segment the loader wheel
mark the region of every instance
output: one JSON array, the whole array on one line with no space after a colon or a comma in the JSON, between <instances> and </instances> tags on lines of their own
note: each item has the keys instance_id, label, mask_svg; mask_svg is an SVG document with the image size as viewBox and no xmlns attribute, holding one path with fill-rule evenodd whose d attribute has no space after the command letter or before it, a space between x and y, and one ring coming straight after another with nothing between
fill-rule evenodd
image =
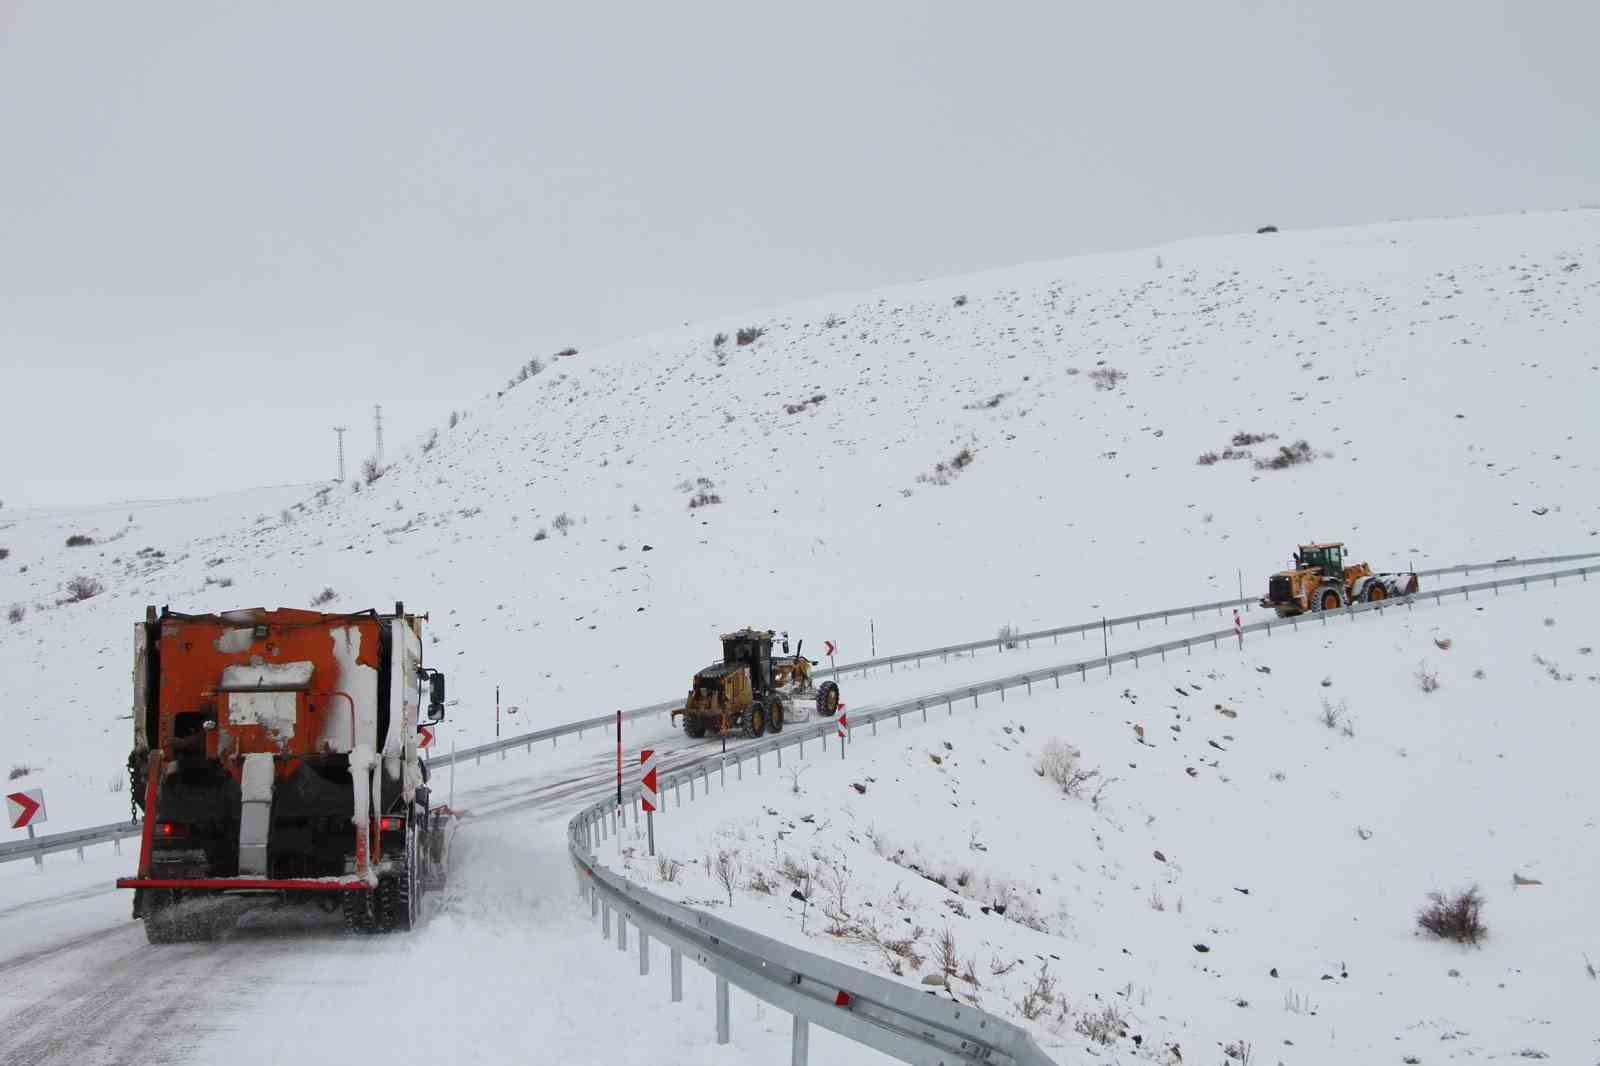
<instances>
[{"instance_id":1,"label":"loader wheel","mask_svg":"<svg viewBox=\"0 0 1600 1066\"><path fill-rule=\"evenodd\" d=\"M1386 586L1378 581L1373 581L1368 587L1366 596L1367 602L1377 602L1382 601L1388 598L1388 590Z\"/></svg>"},{"instance_id":2,"label":"loader wheel","mask_svg":"<svg viewBox=\"0 0 1600 1066\"><path fill-rule=\"evenodd\" d=\"M831 681L826 681L818 689L816 700L818 714L824 717L831 717L837 712L840 700L840 693L837 684Z\"/></svg>"},{"instance_id":3,"label":"loader wheel","mask_svg":"<svg viewBox=\"0 0 1600 1066\"><path fill-rule=\"evenodd\" d=\"M774 696L769 699L767 717L767 728L769 732L774 734L781 733L784 723L785 704L781 698Z\"/></svg>"},{"instance_id":4,"label":"loader wheel","mask_svg":"<svg viewBox=\"0 0 1600 1066\"><path fill-rule=\"evenodd\" d=\"M1318 601L1319 609L1323 611L1337 610L1342 604L1342 599L1338 591L1332 588L1327 588L1318 593Z\"/></svg>"},{"instance_id":5,"label":"loader wheel","mask_svg":"<svg viewBox=\"0 0 1600 1066\"><path fill-rule=\"evenodd\" d=\"M705 719L689 714L683 714L682 719L682 727L685 734L692 739L700 739L704 737L707 731Z\"/></svg>"},{"instance_id":6,"label":"loader wheel","mask_svg":"<svg viewBox=\"0 0 1600 1066\"><path fill-rule=\"evenodd\" d=\"M758 738L766 732L767 722L767 709L760 701L752 702L742 718L743 735L748 738Z\"/></svg>"}]
</instances>

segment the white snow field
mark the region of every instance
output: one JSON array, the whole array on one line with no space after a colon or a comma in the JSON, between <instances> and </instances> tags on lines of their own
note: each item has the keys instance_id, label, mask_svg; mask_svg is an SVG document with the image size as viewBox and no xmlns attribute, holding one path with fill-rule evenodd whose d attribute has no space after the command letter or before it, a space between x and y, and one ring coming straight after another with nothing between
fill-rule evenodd
<instances>
[{"instance_id":1,"label":"white snow field","mask_svg":"<svg viewBox=\"0 0 1600 1066\"><path fill-rule=\"evenodd\" d=\"M941 977L941 939L950 934L956 975L936 990L1024 1023L1060 1062L1226 1062L1247 1046L1254 1062L1427 1062L1526 1057L1585 1063L1600 1059L1592 965L1600 966L1593 753L1600 740L1600 588L1593 583L1363 617L1179 658L971 709L856 734L844 761L832 750L743 781L657 816L657 860L630 834L622 867L637 881L757 930L918 985ZM1414 918L1428 893L1481 887L1487 937L1474 947L1420 935ZM1054 744L1079 750L1076 795L1037 771ZM715 868L724 855L738 867L731 907ZM1025 1014L1042 973L1053 990Z\"/></svg>"},{"instance_id":2,"label":"white snow field","mask_svg":"<svg viewBox=\"0 0 1600 1066\"><path fill-rule=\"evenodd\" d=\"M1380 570L1600 550L1600 463L1592 412L1600 392L1600 210L1198 240L812 301L541 360L539 371L418 437L373 485L256 489L220 499L47 512L0 510L1 767L14 787L45 788L52 832L126 817L132 625L150 603L185 611L306 605L331 587L330 611L390 606L430 611L424 655L451 678L443 746L491 738L498 684L506 734L669 698L718 653L716 634L747 623L840 643L839 661L1027 629L1259 591L1300 540L1339 539ZM353 1003L369 1018L421 991L455 1004L415 1038L439 1059L731 1062L786 1055L787 1019L736 995L735 1046L715 1049L705 1003L666 1014L664 980L635 984L634 960L602 945L572 889L563 827L608 773L606 736L460 768L458 790L469 811L449 897L419 937L355 941L263 914L220 943L149 949L109 881L132 866L131 849L0 865L0 972L30 977L0 1000L0 1062L202 1062L268 1052L247 1034L290 1011L330 1031ZM1417 670L1410 646L1366 664L1347 641L1411 640L1388 618L1336 637L1295 636L1358 720L1355 738L1291 729L1318 706L1275 686L1303 682L1292 666L1232 680L1255 722L1281 697L1285 752L1273 800L1321 782L1376 804L1303 802L1307 841L1362 816L1373 838L1325 846L1389 905L1325 893L1282 901L1283 920L1259 925L1213 902L1221 874L1201 856L1245 848L1205 821L1284 814L1218 785L1231 756L1183 781L1215 803L1182 808L1121 761L1156 767L1179 749L1112 757L1108 740L1061 731L1111 777L1102 809L1142 812L1095 846L1087 817L1058 832L1083 869L1051 865L1070 923L1049 932L1074 1009L1131 981L1147 990L1140 1052L1177 1040L1188 1056L1240 1037L1256 1041L1256 1061L1330 1061L1408 1019L1465 1017L1431 981L1399 987L1331 1036L1242 1024L1272 1007L1285 1027L1323 1021L1350 1000L1372 1005L1380 963L1322 983L1320 923L1335 922L1353 957L1370 931L1471 978L1524 943L1512 909L1532 894L1578 966L1559 995L1587 994L1582 912L1542 909L1595 882L1576 843L1565 859L1532 845L1513 862L1546 885L1510 892L1499 854L1471 847L1419 880L1420 851L1383 834L1428 817L1381 807L1452 759L1544 761L1495 811L1537 826L1591 795L1554 769L1579 757L1575 732L1408 732L1406 761L1379 745L1382 694L1360 687ZM1578 651L1587 601L1563 588L1426 614L1461 619L1435 696L1501 692L1522 721L1544 681L1518 673L1534 650L1577 676L1554 699L1594 695ZM973 821L1004 877L1038 844L1026 757L983 733L991 762L1014 760L1005 782L962 781L985 804L932 831L896 830L964 860ZM1408 918L1430 881L1484 883L1490 939L1475 952L1412 942ZM1048 661L1056 652L1040 647L843 682L853 708ZM1185 915L1144 907L1132 928L1089 904L1151 880L1127 850L1170 823L1162 843ZM1471 683L1444 672L1513 609L1557 616ZM1295 887L1277 852L1316 868L1293 841L1239 859L1240 901ZM1501 1008L1546 978L1514 977L1462 1031L1523 1040ZM681 757L693 747L658 720L630 725L626 742ZM1103 719L1124 684L1159 711L1152 672L1091 683ZM1319 1012L1288 1016L1255 971L1276 965ZM1164 951L1206 920L1212 978ZM1575 1048L1569 999L1550 999L1551 1032L1532 1049ZM240 447L240 482L279 480L269 455ZM158 1040L151 1018L200 999L205 1010ZM1003 1009L1019 971L984 981L985 1007ZM1309 463L1256 467L1305 439ZM307 1046L310 1061L341 1061L361 1049ZM68 586L82 576L102 589L78 602ZM1258 935L1284 950L1262 968ZM728 795L750 817L769 801ZM1161 637L1118 632L1112 648ZM872 759L902 758L885 737ZM949 728L998 729L987 716ZM1155 744L1168 719L1142 721ZM856 1061L837 1047L813 1061ZM1549 971L1515 953L1526 975ZM907 890L939 891L910 873ZM1579 799L1546 802L1558 785Z\"/></svg>"}]
</instances>

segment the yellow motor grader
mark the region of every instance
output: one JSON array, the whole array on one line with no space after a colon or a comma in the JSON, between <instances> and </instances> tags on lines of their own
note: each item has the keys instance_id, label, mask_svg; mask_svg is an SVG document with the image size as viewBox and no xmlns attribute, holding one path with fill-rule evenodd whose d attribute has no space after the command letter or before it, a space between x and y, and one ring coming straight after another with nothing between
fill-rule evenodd
<instances>
[{"instance_id":1,"label":"yellow motor grader","mask_svg":"<svg viewBox=\"0 0 1600 1066\"><path fill-rule=\"evenodd\" d=\"M802 701L813 702L817 713L830 718L839 708L839 688L832 680L813 687L811 669L816 664L801 654L802 641L789 656L787 633L782 638L783 655L773 656L774 631L747 628L722 635L723 659L698 671L683 708L672 711L673 719L681 717L684 734L697 740L711 733L723 736L736 730L746 737L758 737L767 732L780 732L786 722L810 716Z\"/></svg>"},{"instance_id":2,"label":"yellow motor grader","mask_svg":"<svg viewBox=\"0 0 1600 1066\"><path fill-rule=\"evenodd\" d=\"M1374 573L1367 563L1346 564L1343 543L1322 543L1298 546L1291 569L1270 576L1267 595L1260 601L1260 606L1273 608L1281 618L1308 612L1335 610L1349 603L1381 601L1393 597L1413 594L1419 589L1416 573Z\"/></svg>"}]
</instances>

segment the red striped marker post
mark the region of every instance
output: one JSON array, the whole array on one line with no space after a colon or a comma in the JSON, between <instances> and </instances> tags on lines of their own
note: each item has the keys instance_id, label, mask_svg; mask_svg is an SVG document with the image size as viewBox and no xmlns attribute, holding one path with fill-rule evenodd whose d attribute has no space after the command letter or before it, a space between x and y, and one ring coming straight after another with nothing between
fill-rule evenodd
<instances>
[{"instance_id":1,"label":"red striped marker post","mask_svg":"<svg viewBox=\"0 0 1600 1066\"><path fill-rule=\"evenodd\" d=\"M648 837L648 852L651 857L655 856L654 845L653 816L658 801L657 788L657 771L654 749L642 749L640 755L641 767L640 804L646 816Z\"/></svg>"}]
</instances>

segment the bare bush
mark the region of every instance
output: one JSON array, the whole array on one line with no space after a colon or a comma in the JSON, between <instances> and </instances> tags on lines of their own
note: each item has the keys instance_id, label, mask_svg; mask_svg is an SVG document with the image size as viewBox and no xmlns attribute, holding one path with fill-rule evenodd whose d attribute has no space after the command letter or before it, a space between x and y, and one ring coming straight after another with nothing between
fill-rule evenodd
<instances>
[{"instance_id":1,"label":"bare bush","mask_svg":"<svg viewBox=\"0 0 1600 1066\"><path fill-rule=\"evenodd\" d=\"M1014 649L1017 647L1015 627L1010 624L1007 624L1000 627L997 633L997 639L1006 649Z\"/></svg>"},{"instance_id":2,"label":"bare bush","mask_svg":"<svg viewBox=\"0 0 1600 1066\"><path fill-rule=\"evenodd\" d=\"M660 881L666 883L676 883L683 867L681 862L670 859L665 856L659 856L657 860L657 873Z\"/></svg>"},{"instance_id":3,"label":"bare bush","mask_svg":"<svg viewBox=\"0 0 1600 1066\"><path fill-rule=\"evenodd\" d=\"M1218 453L1214 451L1208 451L1200 455L1196 461L1196 465L1207 466L1215 465L1219 461L1220 457Z\"/></svg>"},{"instance_id":4,"label":"bare bush","mask_svg":"<svg viewBox=\"0 0 1600 1066\"><path fill-rule=\"evenodd\" d=\"M950 979L959 973L961 965L956 939L950 929L946 927L935 946L937 963L948 985Z\"/></svg>"},{"instance_id":5,"label":"bare bush","mask_svg":"<svg viewBox=\"0 0 1600 1066\"><path fill-rule=\"evenodd\" d=\"M8 609L7 615L8 621L14 624L22 622L26 615L26 607L21 604L15 604Z\"/></svg>"},{"instance_id":6,"label":"bare bush","mask_svg":"<svg viewBox=\"0 0 1600 1066\"><path fill-rule=\"evenodd\" d=\"M1342 700L1335 704L1324 697L1321 701L1321 711L1319 719L1328 729L1337 729L1344 723L1347 717L1348 710L1346 701Z\"/></svg>"},{"instance_id":7,"label":"bare bush","mask_svg":"<svg viewBox=\"0 0 1600 1066\"><path fill-rule=\"evenodd\" d=\"M0 547L0 562L8 559L11 553L9 548Z\"/></svg>"},{"instance_id":8,"label":"bare bush","mask_svg":"<svg viewBox=\"0 0 1600 1066\"><path fill-rule=\"evenodd\" d=\"M380 464L376 457L369 457L363 461L361 469L362 478L365 484L369 486L382 477L386 471L384 467Z\"/></svg>"},{"instance_id":9,"label":"bare bush","mask_svg":"<svg viewBox=\"0 0 1600 1066\"><path fill-rule=\"evenodd\" d=\"M807 399L796 403L785 404L786 413L792 415L797 414L818 406L826 400L826 394L818 392Z\"/></svg>"},{"instance_id":10,"label":"bare bush","mask_svg":"<svg viewBox=\"0 0 1600 1066\"><path fill-rule=\"evenodd\" d=\"M1032 984L1026 989L1023 997L1017 1005L1024 1019L1035 1020L1042 1016L1055 1000L1057 980L1049 971L1048 963L1043 963Z\"/></svg>"},{"instance_id":11,"label":"bare bush","mask_svg":"<svg viewBox=\"0 0 1600 1066\"><path fill-rule=\"evenodd\" d=\"M546 529L541 528L534 534L533 539L536 542L548 539L548 533Z\"/></svg>"},{"instance_id":12,"label":"bare bush","mask_svg":"<svg viewBox=\"0 0 1600 1066\"><path fill-rule=\"evenodd\" d=\"M1315 457L1313 450L1307 441L1301 440L1291 445L1280 446L1278 454L1266 459L1258 459L1254 464L1255 468L1261 470L1279 470L1313 462Z\"/></svg>"},{"instance_id":13,"label":"bare bush","mask_svg":"<svg viewBox=\"0 0 1600 1066\"><path fill-rule=\"evenodd\" d=\"M10 768L8 775L8 780L14 781L26 776L34 772L38 769L27 764L16 764Z\"/></svg>"},{"instance_id":14,"label":"bare bush","mask_svg":"<svg viewBox=\"0 0 1600 1066\"><path fill-rule=\"evenodd\" d=\"M1425 693L1431 693L1437 690L1440 686L1437 674L1428 668L1426 661L1420 663L1415 677L1421 691Z\"/></svg>"},{"instance_id":15,"label":"bare bush","mask_svg":"<svg viewBox=\"0 0 1600 1066\"><path fill-rule=\"evenodd\" d=\"M1100 776L1099 771L1084 770L1080 762L1081 754L1078 749L1058 739L1050 739L1045 742L1039 761L1035 767L1036 773L1058 785L1065 794L1075 797L1081 795L1084 788L1089 782Z\"/></svg>"},{"instance_id":16,"label":"bare bush","mask_svg":"<svg viewBox=\"0 0 1600 1066\"><path fill-rule=\"evenodd\" d=\"M575 522L566 512L562 512L551 520L551 527L564 536L568 535L570 529L574 526Z\"/></svg>"},{"instance_id":17,"label":"bare bush","mask_svg":"<svg viewBox=\"0 0 1600 1066\"><path fill-rule=\"evenodd\" d=\"M755 326L748 326L738 330L735 337L737 346L748 346L766 334L766 328Z\"/></svg>"},{"instance_id":18,"label":"bare bush","mask_svg":"<svg viewBox=\"0 0 1600 1066\"><path fill-rule=\"evenodd\" d=\"M1235 433L1231 439L1231 445L1235 447L1246 447L1272 440L1277 439L1277 435L1272 433L1260 434L1244 431L1240 431Z\"/></svg>"},{"instance_id":19,"label":"bare bush","mask_svg":"<svg viewBox=\"0 0 1600 1066\"><path fill-rule=\"evenodd\" d=\"M437 429L433 429L421 445L421 451L425 454L434 450L438 443L438 433Z\"/></svg>"},{"instance_id":20,"label":"bare bush","mask_svg":"<svg viewBox=\"0 0 1600 1066\"><path fill-rule=\"evenodd\" d=\"M1476 945L1488 932L1481 918L1483 900L1477 886L1473 886L1454 894L1428 893L1427 902L1417 913L1417 926L1435 937Z\"/></svg>"},{"instance_id":21,"label":"bare bush","mask_svg":"<svg viewBox=\"0 0 1600 1066\"><path fill-rule=\"evenodd\" d=\"M567 347L556 353L556 358L569 358L577 355L579 350L574 347Z\"/></svg>"},{"instance_id":22,"label":"bare bush","mask_svg":"<svg viewBox=\"0 0 1600 1066\"><path fill-rule=\"evenodd\" d=\"M707 506L718 504L722 502L720 495L714 493L701 492L691 497L688 503L689 509L696 509Z\"/></svg>"},{"instance_id":23,"label":"bare bush","mask_svg":"<svg viewBox=\"0 0 1600 1066\"><path fill-rule=\"evenodd\" d=\"M95 542L92 536L85 534L73 534L68 537L65 543L67 547L77 547L93 545Z\"/></svg>"},{"instance_id":24,"label":"bare bush","mask_svg":"<svg viewBox=\"0 0 1600 1066\"><path fill-rule=\"evenodd\" d=\"M968 298L964 293L955 297L953 302L955 307L964 307L968 302Z\"/></svg>"},{"instance_id":25,"label":"bare bush","mask_svg":"<svg viewBox=\"0 0 1600 1066\"><path fill-rule=\"evenodd\" d=\"M714 868L714 877L726 892L730 907L733 903L733 892L738 882L740 869L739 854L736 850L724 850L719 851Z\"/></svg>"},{"instance_id":26,"label":"bare bush","mask_svg":"<svg viewBox=\"0 0 1600 1066\"><path fill-rule=\"evenodd\" d=\"M962 447L949 462L941 462L936 465L932 474L919 475L918 482L947 485L975 461L975 452L969 447Z\"/></svg>"},{"instance_id":27,"label":"bare bush","mask_svg":"<svg viewBox=\"0 0 1600 1066\"><path fill-rule=\"evenodd\" d=\"M767 875L766 871L758 869L749 879L748 886L751 891L771 895L777 887L777 882Z\"/></svg>"},{"instance_id":28,"label":"bare bush","mask_svg":"<svg viewBox=\"0 0 1600 1066\"><path fill-rule=\"evenodd\" d=\"M833 329L842 325L844 321L842 317L836 314L830 314L825 320L823 324L825 328Z\"/></svg>"},{"instance_id":29,"label":"bare bush","mask_svg":"<svg viewBox=\"0 0 1600 1066\"><path fill-rule=\"evenodd\" d=\"M322 591L314 596L311 601L311 606L323 606L333 601L337 595L336 591L330 586L324 588Z\"/></svg>"},{"instance_id":30,"label":"bare bush","mask_svg":"<svg viewBox=\"0 0 1600 1066\"><path fill-rule=\"evenodd\" d=\"M1089 372L1088 377L1094 385L1097 391L1108 391L1113 389L1127 377L1126 373L1108 365L1100 365Z\"/></svg>"},{"instance_id":31,"label":"bare bush","mask_svg":"<svg viewBox=\"0 0 1600 1066\"><path fill-rule=\"evenodd\" d=\"M719 331L714 337L712 343L714 348L720 348L724 346L729 339L727 334Z\"/></svg>"},{"instance_id":32,"label":"bare bush","mask_svg":"<svg viewBox=\"0 0 1600 1066\"><path fill-rule=\"evenodd\" d=\"M1085 1013L1078 1017L1073 1028L1080 1034L1102 1045L1109 1045L1126 1033L1125 1019L1115 1004L1106 1004L1099 1010Z\"/></svg>"},{"instance_id":33,"label":"bare bush","mask_svg":"<svg viewBox=\"0 0 1600 1066\"><path fill-rule=\"evenodd\" d=\"M80 575L66 583L67 602L81 602L97 596L105 590L101 582L94 578L86 575Z\"/></svg>"},{"instance_id":34,"label":"bare bush","mask_svg":"<svg viewBox=\"0 0 1600 1066\"><path fill-rule=\"evenodd\" d=\"M448 428L454 429L459 424L460 418L459 412L452 410L448 419Z\"/></svg>"},{"instance_id":35,"label":"bare bush","mask_svg":"<svg viewBox=\"0 0 1600 1066\"><path fill-rule=\"evenodd\" d=\"M1243 1066L1251 1066L1253 1059L1253 1049L1251 1044L1242 1040L1237 1040L1225 1046L1222 1051L1227 1058L1236 1062ZM1276 232L1276 227L1267 227L1257 232Z\"/></svg>"}]
</instances>

